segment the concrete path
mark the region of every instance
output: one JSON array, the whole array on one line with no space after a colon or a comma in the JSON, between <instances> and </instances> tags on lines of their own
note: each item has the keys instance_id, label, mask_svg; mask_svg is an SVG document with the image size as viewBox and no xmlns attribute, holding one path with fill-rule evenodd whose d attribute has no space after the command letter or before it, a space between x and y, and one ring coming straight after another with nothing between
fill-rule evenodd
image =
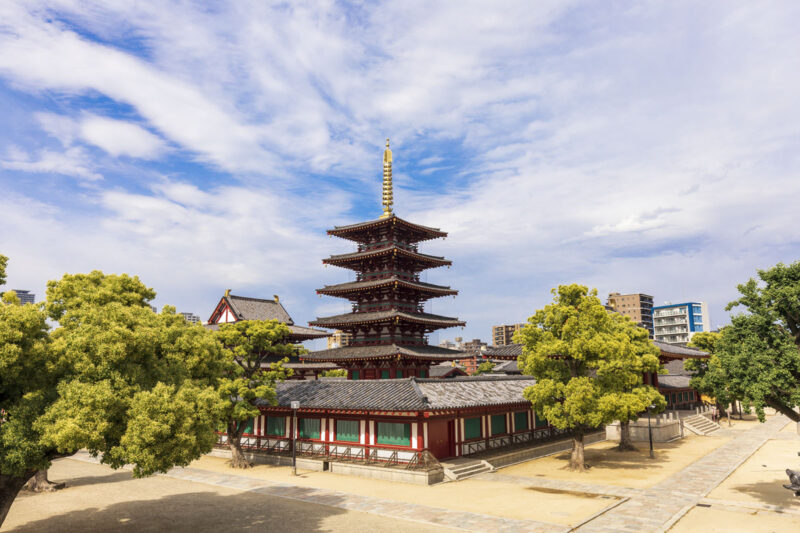
<instances>
[{"instance_id":1,"label":"concrete path","mask_svg":"<svg viewBox=\"0 0 800 533\"><path fill-rule=\"evenodd\" d=\"M304 487L289 484L277 483L237 474L226 474L195 468L173 468L164 476L172 478L230 488L311 503L331 506L351 511L359 511L383 516L453 528L465 531L486 532L520 533L525 532L560 533L570 531L568 526L532 520L518 520L414 504L387 499L375 498L332 490ZM90 462L100 462L86 453L80 452L70 458Z\"/></svg>"},{"instance_id":2,"label":"concrete path","mask_svg":"<svg viewBox=\"0 0 800 533\"><path fill-rule=\"evenodd\" d=\"M687 467L640 494L632 496L630 499L578 528L578 532L651 532L667 530L711 491L723 481L769 439L774 437L790 421L785 416L776 416L765 423L750 430L742 432L733 439Z\"/></svg>"}]
</instances>

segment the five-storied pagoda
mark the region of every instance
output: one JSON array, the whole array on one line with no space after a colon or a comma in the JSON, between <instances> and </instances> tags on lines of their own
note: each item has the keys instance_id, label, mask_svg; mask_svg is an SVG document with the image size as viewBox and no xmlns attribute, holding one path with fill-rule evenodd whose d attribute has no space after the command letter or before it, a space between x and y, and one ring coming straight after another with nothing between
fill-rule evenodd
<instances>
[{"instance_id":1,"label":"five-storied pagoda","mask_svg":"<svg viewBox=\"0 0 800 533\"><path fill-rule=\"evenodd\" d=\"M383 214L375 220L334 228L326 233L358 243L358 251L329 257L322 262L356 271L356 281L323 287L316 293L349 299L352 303L352 313L321 318L309 323L314 326L339 329L352 334L352 342L348 346L309 353L302 358L307 361L334 363L348 370L348 379L384 379L410 377L428 377L430 364L462 358L463 352L428 345L427 334L436 330L466 324L456 318L424 313L423 306L428 299L457 294L456 290L443 286L420 282L420 271L452 264L446 258L419 253L417 243L448 235L438 229L414 224L397 217L392 211L392 153L387 139L383 160Z\"/></svg>"}]
</instances>

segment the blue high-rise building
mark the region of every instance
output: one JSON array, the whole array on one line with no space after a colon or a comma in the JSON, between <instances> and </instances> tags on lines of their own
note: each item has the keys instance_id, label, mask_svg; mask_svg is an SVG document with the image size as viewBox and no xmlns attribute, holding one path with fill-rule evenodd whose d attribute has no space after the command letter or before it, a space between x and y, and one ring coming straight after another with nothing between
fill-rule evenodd
<instances>
[{"instance_id":1,"label":"blue high-rise building","mask_svg":"<svg viewBox=\"0 0 800 533\"><path fill-rule=\"evenodd\" d=\"M710 331L710 321L707 304L703 302L686 302L677 304L669 304L653 307L654 340L672 344L687 344L695 333Z\"/></svg>"}]
</instances>

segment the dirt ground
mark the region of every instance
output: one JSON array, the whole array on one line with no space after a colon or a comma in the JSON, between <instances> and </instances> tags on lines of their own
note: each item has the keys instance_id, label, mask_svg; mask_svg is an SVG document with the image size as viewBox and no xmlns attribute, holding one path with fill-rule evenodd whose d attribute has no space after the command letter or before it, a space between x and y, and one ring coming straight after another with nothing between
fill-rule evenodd
<instances>
[{"instance_id":1,"label":"dirt ground","mask_svg":"<svg viewBox=\"0 0 800 533\"><path fill-rule=\"evenodd\" d=\"M783 533L800 531L800 516L762 511L756 511L725 509L726 510L712 508L695 507L684 516L674 527L670 529L670 533L739 533L768 532Z\"/></svg>"},{"instance_id":2,"label":"dirt ground","mask_svg":"<svg viewBox=\"0 0 800 533\"><path fill-rule=\"evenodd\" d=\"M724 417L719 420L718 423L722 429L728 429L734 431L745 431L753 428L759 425L760 423L756 415L751 414L742 415L741 421L736 414L731 419L731 426L728 425L728 419Z\"/></svg>"},{"instance_id":3,"label":"dirt ground","mask_svg":"<svg viewBox=\"0 0 800 533\"><path fill-rule=\"evenodd\" d=\"M571 472L568 468L569 452L562 453L529 461L498 470L503 474L528 477L541 477L636 488L646 488L656 484L702 457L728 441L731 437L693 436L667 443L654 443L655 459L649 459L649 443L635 442L636 451L620 452L616 450L617 443L612 441L598 443L585 447L585 462L591 466L590 471L583 473Z\"/></svg>"},{"instance_id":4,"label":"dirt ground","mask_svg":"<svg viewBox=\"0 0 800 533\"><path fill-rule=\"evenodd\" d=\"M785 468L800 469L800 458L797 454L800 449L800 441L769 440L722 483L708 494L708 498L723 500L749 502L780 506L789 509L800 511L800 498L795 497L792 492L782 488L782 484L788 483L788 477L785 473Z\"/></svg>"},{"instance_id":5,"label":"dirt ground","mask_svg":"<svg viewBox=\"0 0 800 533\"><path fill-rule=\"evenodd\" d=\"M43 532L73 533L96 532L142 532L261 531L316 532L342 531L355 532L445 532L451 529L324 506L157 476L143 479L132 479L129 471L114 471L105 466L68 459L55 461L50 471L50 480L67 482L67 488L54 493L44 494L21 493L12 506L5 522L0 530L4 533Z\"/></svg>"},{"instance_id":6,"label":"dirt ground","mask_svg":"<svg viewBox=\"0 0 800 533\"><path fill-rule=\"evenodd\" d=\"M615 502L615 498L578 494L536 490L517 484L471 479L431 486L424 486L340 475L329 472L298 471L299 477L291 477L289 467L257 465L240 473L249 477L254 477L276 482L321 488L411 503L517 519L528 519L568 525L574 525ZM222 458L206 456L192 463L191 467L231 474L231 470Z\"/></svg>"}]
</instances>

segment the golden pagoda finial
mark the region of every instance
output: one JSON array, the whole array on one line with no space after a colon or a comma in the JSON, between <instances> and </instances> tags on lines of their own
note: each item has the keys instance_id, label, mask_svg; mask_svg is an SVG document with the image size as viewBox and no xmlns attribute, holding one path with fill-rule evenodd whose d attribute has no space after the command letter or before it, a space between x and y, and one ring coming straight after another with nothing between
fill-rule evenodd
<instances>
[{"instance_id":1,"label":"golden pagoda finial","mask_svg":"<svg viewBox=\"0 0 800 533\"><path fill-rule=\"evenodd\" d=\"M392 215L393 196L392 181L392 153L389 147L389 140L387 137L386 142L386 147L383 158L383 193L382 197L383 213L380 218L386 218Z\"/></svg>"}]
</instances>

